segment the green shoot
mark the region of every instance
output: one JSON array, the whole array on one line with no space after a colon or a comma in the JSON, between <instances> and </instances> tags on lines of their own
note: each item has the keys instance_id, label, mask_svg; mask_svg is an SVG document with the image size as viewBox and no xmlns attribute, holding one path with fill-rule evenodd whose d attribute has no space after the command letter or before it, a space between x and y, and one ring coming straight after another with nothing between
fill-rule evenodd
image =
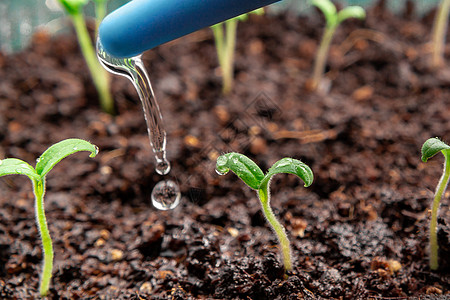
<instances>
[{"instance_id":1,"label":"green shoot","mask_svg":"<svg viewBox=\"0 0 450 300\"><path fill-rule=\"evenodd\" d=\"M445 38L447 29L447 25L450 7L450 0L442 0L439 6L436 17L435 17L433 30L432 37L432 68L438 68L444 64L444 58Z\"/></svg>"},{"instance_id":2,"label":"green shoot","mask_svg":"<svg viewBox=\"0 0 450 300\"><path fill-rule=\"evenodd\" d=\"M232 89L234 78L233 80L234 66L234 59L236 40L237 26L239 21L243 21L247 20L249 14L255 14L260 15L264 14L264 9L260 8L249 13L243 14L218 24L211 26L213 32L217 54L222 73L222 93L226 95L230 93Z\"/></svg>"},{"instance_id":3,"label":"green shoot","mask_svg":"<svg viewBox=\"0 0 450 300\"><path fill-rule=\"evenodd\" d=\"M437 221L439 205L442 197L444 194L447 187L449 181L450 169L450 146L449 146L440 140L436 138L430 138L423 144L421 152L422 152L422 161L425 162L439 152L442 152L445 158L444 167L443 173L437 186L436 189L431 211L430 232L430 269L434 270L438 270L438 252L437 229Z\"/></svg>"},{"instance_id":4,"label":"green shoot","mask_svg":"<svg viewBox=\"0 0 450 300\"><path fill-rule=\"evenodd\" d=\"M313 172L307 165L298 160L290 158L284 158L276 162L268 171L265 175L259 167L250 158L238 153L229 153L218 157L216 165L216 170L219 174L224 175L230 170L233 172L251 188L257 191L258 196L262 206L262 210L264 215L277 236L281 250L284 266L286 271L292 270L290 243L284 227L277 219L270 206L270 191L269 187L271 179L274 175L282 173L294 174L301 178L304 182L304 186L307 187L311 185L313 181Z\"/></svg>"},{"instance_id":5,"label":"green shoot","mask_svg":"<svg viewBox=\"0 0 450 300\"><path fill-rule=\"evenodd\" d=\"M45 215L44 204L44 200L46 177L47 173L60 161L71 154L80 151L91 151L90 157L94 157L98 152L98 148L90 143L86 141L78 139L67 139L53 145L46 150L37 160L35 169L27 163L19 159L11 158L0 160L0 176L11 175L25 175L29 177L32 182L35 199L36 219L41 238L44 257L42 274L41 272L40 294L43 298L48 293L50 281L52 275L53 259L53 249L51 237L49 232Z\"/></svg>"},{"instance_id":6,"label":"green shoot","mask_svg":"<svg viewBox=\"0 0 450 300\"><path fill-rule=\"evenodd\" d=\"M311 89L316 90L321 82L325 69L326 62L331 42L337 28L345 19L352 18L364 19L366 15L365 10L359 6L349 6L338 12L334 4L329 0L310 0L310 3L318 8L324 14L326 21L326 27L317 53L311 80Z\"/></svg>"},{"instance_id":7,"label":"green shoot","mask_svg":"<svg viewBox=\"0 0 450 300\"><path fill-rule=\"evenodd\" d=\"M83 7L87 4L89 0L58 0L59 2L64 8L69 15L71 19L75 29L80 47L86 62L99 96L100 103L102 110L110 114L114 114L114 103L110 91L109 76L106 70L102 68L96 56L95 49L90 38L86 25L83 13ZM105 14L106 8L106 0L95 0L96 8L96 19L97 29Z\"/></svg>"}]
</instances>

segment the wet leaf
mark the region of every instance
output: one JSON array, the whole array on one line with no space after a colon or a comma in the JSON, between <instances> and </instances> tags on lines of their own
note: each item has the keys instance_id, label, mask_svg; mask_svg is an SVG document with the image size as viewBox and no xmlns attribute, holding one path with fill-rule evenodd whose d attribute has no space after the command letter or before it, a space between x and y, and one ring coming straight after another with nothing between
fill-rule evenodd
<instances>
[{"instance_id":1,"label":"wet leaf","mask_svg":"<svg viewBox=\"0 0 450 300\"><path fill-rule=\"evenodd\" d=\"M216 170L220 173L224 175L230 170L234 173L250 187L256 190L259 188L261 181L264 177L264 173L262 171L253 161L244 155L237 153L232 152L221 156L217 159Z\"/></svg>"},{"instance_id":2,"label":"wet leaf","mask_svg":"<svg viewBox=\"0 0 450 300\"><path fill-rule=\"evenodd\" d=\"M283 158L275 163L268 171L261 183L262 184L268 182L272 176L276 175L281 173L292 174L296 175L304 181L304 186L307 187L311 185L313 181L314 177L312 170L307 165L300 161L296 159L290 158Z\"/></svg>"},{"instance_id":3,"label":"wet leaf","mask_svg":"<svg viewBox=\"0 0 450 300\"><path fill-rule=\"evenodd\" d=\"M83 151L87 151L91 152L90 157L95 157L98 152L98 148L94 145L86 141L79 139L66 139L51 146L38 158L36 166L36 173L42 177L46 175L57 163L66 157L76 152Z\"/></svg>"},{"instance_id":4,"label":"wet leaf","mask_svg":"<svg viewBox=\"0 0 450 300\"><path fill-rule=\"evenodd\" d=\"M40 177L36 172L32 166L25 162L19 159L13 158L9 158L1 160L0 161L0 178L1 176L10 175L25 175L29 177L30 179L35 180L40 180Z\"/></svg>"},{"instance_id":5,"label":"wet leaf","mask_svg":"<svg viewBox=\"0 0 450 300\"><path fill-rule=\"evenodd\" d=\"M445 154L450 154L450 146L443 142L437 138L429 138L423 145L421 150L422 156L422 161L425 162L436 154L441 151L444 155L448 156Z\"/></svg>"}]
</instances>

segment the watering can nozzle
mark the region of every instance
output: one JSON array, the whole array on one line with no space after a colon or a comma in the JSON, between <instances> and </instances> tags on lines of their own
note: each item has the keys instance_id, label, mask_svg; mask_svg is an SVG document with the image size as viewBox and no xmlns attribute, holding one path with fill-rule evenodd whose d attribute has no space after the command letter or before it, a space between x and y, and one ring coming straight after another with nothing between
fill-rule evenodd
<instances>
[{"instance_id":1,"label":"watering can nozzle","mask_svg":"<svg viewBox=\"0 0 450 300\"><path fill-rule=\"evenodd\" d=\"M195 31L221 22L239 15L273 3L280 0L133 0L105 17L99 28L99 38L103 47L108 54L120 58L136 56L147 50Z\"/></svg>"}]
</instances>

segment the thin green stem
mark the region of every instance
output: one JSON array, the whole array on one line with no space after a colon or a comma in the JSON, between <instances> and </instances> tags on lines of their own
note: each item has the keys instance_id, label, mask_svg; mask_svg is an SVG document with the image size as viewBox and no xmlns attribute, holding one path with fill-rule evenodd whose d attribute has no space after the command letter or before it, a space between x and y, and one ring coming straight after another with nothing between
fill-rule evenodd
<instances>
[{"instance_id":1,"label":"thin green stem","mask_svg":"<svg viewBox=\"0 0 450 300\"><path fill-rule=\"evenodd\" d=\"M262 205L264 215L276 234L279 242L282 254L285 270L288 271L292 270L291 254L290 243L288 238L284 227L277 219L272 210L270 206L270 199L269 182L267 182L262 184L260 188L257 192Z\"/></svg>"},{"instance_id":2,"label":"thin green stem","mask_svg":"<svg viewBox=\"0 0 450 300\"><path fill-rule=\"evenodd\" d=\"M223 84L222 91L225 95L230 93L232 89L233 84L235 47L236 45L236 37L238 22L238 20L233 18L225 22L226 32L226 39L225 44L226 46L224 56L225 54L224 61L222 67Z\"/></svg>"},{"instance_id":3,"label":"thin green stem","mask_svg":"<svg viewBox=\"0 0 450 300\"><path fill-rule=\"evenodd\" d=\"M98 92L101 106L104 111L113 115L114 111L114 105L112 97L110 93L109 84L109 77L106 71L101 66L97 59L93 45L89 36L84 18L80 12L71 16L80 45L83 55L90 71L91 76Z\"/></svg>"},{"instance_id":4,"label":"thin green stem","mask_svg":"<svg viewBox=\"0 0 450 300\"><path fill-rule=\"evenodd\" d=\"M442 66L444 62L444 57L445 37L450 7L450 0L442 0L439 6L436 18L435 19L432 36L432 66L435 68Z\"/></svg>"},{"instance_id":5,"label":"thin green stem","mask_svg":"<svg viewBox=\"0 0 450 300\"><path fill-rule=\"evenodd\" d=\"M430 226L430 269L434 270L438 270L438 252L437 229L437 225L438 211L440 202L449 182L450 172L450 153L446 153L449 151L443 151L445 158L443 174L438 184L432 206Z\"/></svg>"},{"instance_id":6,"label":"thin green stem","mask_svg":"<svg viewBox=\"0 0 450 300\"><path fill-rule=\"evenodd\" d=\"M105 1L95 1L95 10L96 28L96 37L98 34L98 29L102 20L103 20L106 14L106 10L107 2Z\"/></svg>"},{"instance_id":7,"label":"thin green stem","mask_svg":"<svg viewBox=\"0 0 450 300\"><path fill-rule=\"evenodd\" d=\"M215 43L218 59L220 67L223 63L224 54L223 56L224 50L224 42L223 23L219 23L219 24L214 25L211 27L213 32Z\"/></svg>"},{"instance_id":8,"label":"thin green stem","mask_svg":"<svg viewBox=\"0 0 450 300\"><path fill-rule=\"evenodd\" d=\"M225 95L230 93L232 89L233 83L234 64L234 60L236 41L236 37L238 22L236 18L231 19L211 27L213 32L216 48L219 64L221 68L222 74L222 91ZM224 31L224 25L225 27L225 34Z\"/></svg>"},{"instance_id":9,"label":"thin green stem","mask_svg":"<svg viewBox=\"0 0 450 300\"><path fill-rule=\"evenodd\" d=\"M325 29L316 57L313 71L312 82L312 88L315 89L317 88L320 82L325 71L325 67L330 46L333 36L337 26L327 26Z\"/></svg>"},{"instance_id":10,"label":"thin green stem","mask_svg":"<svg viewBox=\"0 0 450 300\"><path fill-rule=\"evenodd\" d=\"M35 197L35 206L37 223L41 238L43 250L44 258L43 268L41 276L40 290L40 294L42 297L47 295L49 288L50 281L52 276L53 258L53 249L51 237L49 232L45 215L44 203L45 185L45 177L40 180L33 180L33 186Z\"/></svg>"}]
</instances>

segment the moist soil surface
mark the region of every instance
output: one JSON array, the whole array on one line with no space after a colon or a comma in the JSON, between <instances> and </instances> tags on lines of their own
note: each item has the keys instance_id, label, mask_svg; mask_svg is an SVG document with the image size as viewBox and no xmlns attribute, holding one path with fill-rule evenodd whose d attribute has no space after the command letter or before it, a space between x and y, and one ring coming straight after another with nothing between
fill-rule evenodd
<instances>
[{"instance_id":1,"label":"moist soil surface","mask_svg":"<svg viewBox=\"0 0 450 300\"><path fill-rule=\"evenodd\" d=\"M93 160L85 153L78 153L60 162L47 176L46 211L55 251L53 275L48 299L445 299L449 298L450 232L449 193L442 202L438 222L440 269L433 273L428 266L428 229L431 201L442 170L443 156L438 155L427 163L421 163L419 150L426 139L437 136L450 141L450 69L445 66L435 71L429 68L429 39L434 13L418 19L410 5L401 16L394 16L379 5L369 10L366 21L347 21L338 30L331 49L326 79L317 93L308 90L308 80L324 21L318 14L309 18L289 14L254 16L239 26L234 89L230 95L221 95L221 81L211 31L206 29L148 51L144 56L167 129L167 154L173 168L168 176L157 175L139 100L131 82L116 76L111 77L117 113L114 117L100 111L95 90L73 34L50 37L42 32L36 34L30 47L21 53L0 56L0 156L20 158L32 164L47 147L65 138L83 138L97 145L101 151ZM42 257L39 235L34 218L34 199L30 182L24 175L0 178L0 299L37 299ZM285 276L275 236L262 215L256 193L233 174L219 177L214 170L217 155L231 151L245 153L266 171L279 158L292 157L307 163L315 173L314 183L306 189L295 175L277 175L271 183L272 206L291 238L294 269ZM182 195L181 204L173 210L159 211L152 206L150 195L155 183L170 178L179 184Z\"/></svg>"}]
</instances>

